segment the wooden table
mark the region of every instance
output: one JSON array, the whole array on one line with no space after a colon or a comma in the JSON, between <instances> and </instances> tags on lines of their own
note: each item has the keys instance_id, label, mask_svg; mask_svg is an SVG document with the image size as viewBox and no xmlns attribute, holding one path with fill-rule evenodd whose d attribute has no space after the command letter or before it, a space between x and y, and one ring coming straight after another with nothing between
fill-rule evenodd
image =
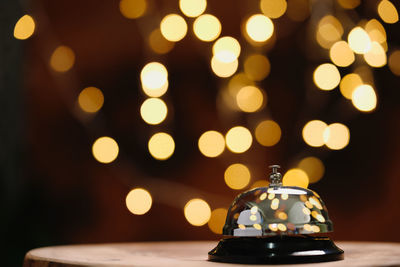
<instances>
[{"instance_id":1,"label":"wooden table","mask_svg":"<svg viewBox=\"0 0 400 267\"><path fill-rule=\"evenodd\" d=\"M207 261L207 252L213 248L217 243L217 241L199 241L195 242L163 242L129 243L59 246L40 248L29 251L26 255L24 263L24 267L45 267L88 266L168 266L181 267L193 266L197 267L210 266L261 266L259 265L242 265L219 263L211 262ZM400 243L345 242L337 242L337 245L345 251L345 260L341 261L310 264L314 267L327 266L400 266ZM299 264L295 266L305 266L308 264ZM273 265L276 266L289 266L287 265Z\"/></svg>"}]
</instances>

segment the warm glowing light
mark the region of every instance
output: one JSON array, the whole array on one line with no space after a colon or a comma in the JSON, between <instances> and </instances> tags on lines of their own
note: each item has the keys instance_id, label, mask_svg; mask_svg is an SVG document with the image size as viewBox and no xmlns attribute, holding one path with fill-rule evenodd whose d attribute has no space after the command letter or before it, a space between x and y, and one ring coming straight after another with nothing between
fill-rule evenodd
<instances>
[{"instance_id":1,"label":"warm glowing light","mask_svg":"<svg viewBox=\"0 0 400 267\"><path fill-rule=\"evenodd\" d=\"M335 65L342 67L346 67L350 65L354 62L355 58L353 51L352 51L346 41L338 41L338 42L334 43L330 49L330 58Z\"/></svg>"},{"instance_id":2,"label":"warm glowing light","mask_svg":"<svg viewBox=\"0 0 400 267\"><path fill-rule=\"evenodd\" d=\"M280 223L279 222L278 226L277 226L280 231L286 231L287 229L287 228L284 224Z\"/></svg>"},{"instance_id":3,"label":"warm glowing light","mask_svg":"<svg viewBox=\"0 0 400 267\"><path fill-rule=\"evenodd\" d=\"M247 34L253 41L258 42L264 42L268 40L272 35L274 31L274 26L271 20L267 17L261 14L257 14L252 16L247 20L246 25L246 32Z\"/></svg>"},{"instance_id":4,"label":"warm glowing light","mask_svg":"<svg viewBox=\"0 0 400 267\"><path fill-rule=\"evenodd\" d=\"M175 149L175 143L173 139L169 134L161 132L154 134L150 139L148 143L148 148L150 153L155 159L160 160L165 160L169 158L173 153Z\"/></svg>"},{"instance_id":5,"label":"warm glowing light","mask_svg":"<svg viewBox=\"0 0 400 267\"><path fill-rule=\"evenodd\" d=\"M358 74L354 73L350 73L343 77L340 83L340 91L345 98L350 99L352 98L352 94L356 87L363 84L361 77Z\"/></svg>"},{"instance_id":6,"label":"warm glowing light","mask_svg":"<svg viewBox=\"0 0 400 267\"><path fill-rule=\"evenodd\" d=\"M160 24L160 28L161 32L165 39L169 40L167 41L175 42L179 41L184 38L187 32L187 24L185 20L180 16L176 14L169 14L163 18Z\"/></svg>"},{"instance_id":7,"label":"warm glowing light","mask_svg":"<svg viewBox=\"0 0 400 267\"><path fill-rule=\"evenodd\" d=\"M360 5L360 0L337 0L337 1L341 7L345 8L346 9L353 9Z\"/></svg>"},{"instance_id":8,"label":"warm glowing light","mask_svg":"<svg viewBox=\"0 0 400 267\"><path fill-rule=\"evenodd\" d=\"M227 214L227 210L223 208L219 208L217 209L216 209L211 212L211 216L208 222L208 226L212 232L216 233L217 234L222 234L222 230L224 225Z\"/></svg>"},{"instance_id":9,"label":"warm glowing light","mask_svg":"<svg viewBox=\"0 0 400 267\"><path fill-rule=\"evenodd\" d=\"M341 77L339 71L335 65L329 63L325 63L318 66L315 70L313 76L315 85L319 88L323 90L331 90L338 86L340 82Z\"/></svg>"},{"instance_id":10,"label":"warm glowing light","mask_svg":"<svg viewBox=\"0 0 400 267\"><path fill-rule=\"evenodd\" d=\"M305 172L301 169L295 168L288 171L287 171L283 177L282 182L284 186L296 186L300 187L307 188L309 183L309 179L306 172Z\"/></svg>"},{"instance_id":11,"label":"warm glowing light","mask_svg":"<svg viewBox=\"0 0 400 267\"><path fill-rule=\"evenodd\" d=\"M195 226L201 226L207 223L210 219L211 215L211 211L210 207L207 202L201 199L195 198L187 202L184 208L184 214L187 221L191 224Z\"/></svg>"},{"instance_id":12,"label":"warm glowing light","mask_svg":"<svg viewBox=\"0 0 400 267\"><path fill-rule=\"evenodd\" d=\"M372 67L382 67L387 64L387 59L386 54L384 49L379 43L374 41L375 42L372 42L371 48L368 52L364 54L364 58L367 63Z\"/></svg>"},{"instance_id":13,"label":"warm glowing light","mask_svg":"<svg viewBox=\"0 0 400 267\"><path fill-rule=\"evenodd\" d=\"M268 226L271 231L277 231L278 230L277 225L276 223L272 224L269 224Z\"/></svg>"},{"instance_id":14,"label":"warm glowing light","mask_svg":"<svg viewBox=\"0 0 400 267\"><path fill-rule=\"evenodd\" d=\"M213 47L213 55L219 60L217 61L228 63L235 61L239 57L241 49L239 42L234 38L229 36L219 38L214 44Z\"/></svg>"},{"instance_id":15,"label":"warm glowing light","mask_svg":"<svg viewBox=\"0 0 400 267\"><path fill-rule=\"evenodd\" d=\"M264 14L265 15L270 18L278 18L282 16L285 12L287 8L287 4L286 0L261 0L260 3L260 8L261 10Z\"/></svg>"},{"instance_id":16,"label":"warm glowing light","mask_svg":"<svg viewBox=\"0 0 400 267\"><path fill-rule=\"evenodd\" d=\"M314 183L319 181L323 176L325 171L325 168L323 162L319 159L315 157L306 157L299 162L298 167L300 169L304 171L307 175L310 183Z\"/></svg>"},{"instance_id":17,"label":"warm glowing light","mask_svg":"<svg viewBox=\"0 0 400 267\"><path fill-rule=\"evenodd\" d=\"M399 16L396 8L393 4L393 3L387 0L383 0L379 3L378 8L378 13L382 20L387 23L392 24L398 22L399 18Z\"/></svg>"},{"instance_id":18,"label":"warm glowing light","mask_svg":"<svg viewBox=\"0 0 400 267\"><path fill-rule=\"evenodd\" d=\"M279 206L279 199L275 198L271 201L271 205L270 206L272 210L277 210Z\"/></svg>"},{"instance_id":19,"label":"warm glowing light","mask_svg":"<svg viewBox=\"0 0 400 267\"><path fill-rule=\"evenodd\" d=\"M359 110L364 112L368 112L373 110L376 108L377 102L377 97L375 91L372 86L366 84L358 86L354 91L353 91L351 100L354 106L355 107Z\"/></svg>"},{"instance_id":20,"label":"warm glowing light","mask_svg":"<svg viewBox=\"0 0 400 267\"><path fill-rule=\"evenodd\" d=\"M396 50L390 54L388 63L389 67L393 74L400 76L400 50Z\"/></svg>"},{"instance_id":21,"label":"warm glowing light","mask_svg":"<svg viewBox=\"0 0 400 267\"><path fill-rule=\"evenodd\" d=\"M327 15L320 20L317 27L316 38L318 43L323 47L328 49L335 42L340 40L344 32L343 27L338 19L331 15Z\"/></svg>"},{"instance_id":22,"label":"warm glowing light","mask_svg":"<svg viewBox=\"0 0 400 267\"><path fill-rule=\"evenodd\" d=\"M209 14L205 14L200 16L194 21L193 26L193 30L197 38L198 38L203 41L208 42L215 40L220 34L221 32L221 24L217 17L214 16Z\"/></svg>"},{"instance_id":23,"label":"warm glowing light","mask_svg":"<svg viewBox=\"0 0 400 267\"><path fill-rule=\"evenodd\" d=\"M260 122L257 126L255 130L255 137L256 139L261 145L269 147L269 146L273 146L278 143L281 137L281 129L279 125L275 122L271 120L267 120Z\"/></svg>"},{"instance_id":24,"label":"warm glowing light","mask_svg":"<svg viewBox=\"0 0 400 267\"><path fill-rule=\"evenodd\" d=\"M258 88L254 86L246 86L242 88L241 88L238 93L236 97L236 101L238 106L242 111L247 112L254 112L260 109L261 108L264 101L264 97L262 91Z\"/></svg>"},{"instance_id":25,"label":"warm glowing light","mask_svg":"<svg viewBox=\"0 0 400 267\"><path fill-rule=\"evenodd\" d=\"M363 28L359 27L354 27L350 32L348 36L348 43L350 47L355 53L360 54L364 54L368 52L371 48L371 40L369 36L366 31Z\"/></svg>"},{"instance_id":26,"label":"warm glowing light","mask_svg":"<svg viewBox=\"0 0 400 267\"><path fill-rule=\"evenodd\" d=\"M315 120L308 122L304 127L302 133L304 141L309 145L313 147L318 147L323 146L325 142L324 141L323 135L326 128L327 128L327 124L322 121L316 120Z\"/></svg>"},{"instance_id":27,"label":"warm glowing light","mask_svg":"<svg viewBox=\"0 0 400 267\"><path fill-rule=\"evenodd\" d=\"M320 202L315 196L311 196L309 199L309 201L312 205L321 210L323 209L323 208Z\"/></svg>"},{"instance_id":28,"label":"warm glowing light","mask_svg":"<svg viewBox=\"0 0 400 267\"><path fill-rule=\"evenodd\" d=\"M146 0L121 0L119 5L120 11L124 17L131 19L135 19L141 17L145 12L147 7L147 3Z\"/></svg>"},{"instance_id":29,"label":"warm glowing light","mask_svg":"<svg viewBox=\"0 0 400 267\"><path fill-rule=\"evenodd\" d=\"M74 64L75 60L75 55L71 48L70 48L66 46L58 46L54 51L51 56L50 61L50 65L55 71L60 72L65 72L71 69Z\"/></svg>"},{"instance_id":30,"label":"warm glowing light","mask_svg":"<svg viewBox=\"0 0 400 267\"><path fill-rule=\"evenodd\" d=\"M153 30L150 35L148 40L149 42L149 44L152 50L158 54L165 54L172 50L174 46L174 43L169 41L165 39L161 33L161 30L157 28L158 29Z\"/></svg>"},{"instance_id":31,"label":"warm glowing light","mask_svg":"<svg viewBox=\"0 0 400 267\"><path fill-rule=\"evenodd\" d=\"M17 39L23 40L27 39L32 36L35 30L35 22L31 16L29 15L24 15L19 19L15 25L14 30L14 37Z\"/></svg>"},{"instance_id":32,"label":"warm glowing light","mask_svg":"<svg viewBox=\"0 0 400 267\"><path fill-rule=\"evenodd\" d=\"M137 188L132 190L127 194L126 199L126 205L129 211L134 214L137 215L142 215L148 212L150 209L152 205L152 198L149 192L146 190L142 188Z\"/></svg>"},{"instance_id":33,"label":"warm glowing light","mask_svg":"<svg viewBox=\"0 0 400 267\"><path fill-rule=\"evenodd\" d=\"M80 92L78 99L78 103L81 109L86 112L90 113L94 113L98 111L102 107L104 102L104 98L103 94L100 89L99 89L95 87L87 87Z\"/></svg>"},{"instance_id":34,"label":"warm glowing light","mask_svg":"<svg viewBox=\"0 0 400 267\"><path fill-rule=\"evenodd\" d=\"M381 44L385 43L387 38L386 32L384 27L383 26L379 21L375 19L370 19L365 26L365 29L369 36L371 40L371 41L375 41Z\"/></svg>"},{"instance_id":35,"label":"warm glowing light","mask_svg":"<svg viewBox=\"0 0 400 267\"><path fill-rule=\"evenodd\" d=\"M100 162L105 164L113 162L117 157L119 152L119 148L117 143L114 139L110 137L105 136L97 139L93 144L92 149L92 153L95 159Z\"/></svg>"},{"instance_id":36,"label":"warm glowing light","mask_svg":"<svg viewBox=\"0 0 400 267\"><path fill-rule=\"evenodd\" d=\"M348 128L344 125L340 123L333 123L328 126L325 130L323 134L324 141L327 147L333 150L340 150L344 148L348 145L350 138L350 132Z\"/></svg>"},{"instance_id":37,"label":"warm glowing light","mask_svg":"<svg viewBox=\"0 0 400 267\"><path fill-rule=\"evenodd\" d=\"M227 186L233 189L238 190L242 189L248 185L250 181L251 177L250 171L249 170L245 165L238 163L229 166L226 170L224 174L224 179Z\"/></svg>"},{"instance_id":38,"label":"warm glowing light","mask_svg":"<svg viewBox=\"0 0 400 267\"><path fill-rule=\"evenodd\" d=\"M230 80L228 85L229 93L231 96L236 97L237 94L241 88L250 85L254 85L254 83L253 81L249 79L247 75L243 73L237 73L239 74L235 74Z\"/></svg>"},{"instance_id":39,"label":"warm glowing light","mask_svg":"<svg viewBox=\"0 0 400 267\"><path fill-rule=\"evenodd\" d=\"M252 143L252 136L249 130L246 128L242 126L237 126L230 129L225 136L226 144L229 150L235 153L242 153L248 150L250 147Z\"/></svg>"},{"instance_id":40,"label":"warm glowing light","mask_svg":"<svg viewBox=\"0 0 400 267\"><path fill-rule=\"evenodd\" d=\"M236 58L235 60L231 62L227 62L221 61L215 56L214 55L211 61L211 67L214 73L219 77L226 78L231 76L237 71L238 65L238 61Z\"/></svg>"},{"instance_id":41,"label":"warm glowing light","mask_svg":"<svg viewBox=\"0 0 400 267\"><path fill-rule=\"evenodd\" d=\"M200 151L204 156L209 157L216 157L220 155L224 151L225 147L225 141L224 136L220 133L216 131L207 131L201 135L198 141L198 146Z\"/></svg>"},{"instance_id":42,"label":"warm glowing light","mask_svg":"<svg viewBox=\"0 0 400 267\"><path fill-rule=\"evenodd\" d=\"M168 87L168 74L167 70L164 65L158 62L150 62L144 66L142 70L140 75L143 91L148 95L152 97L157 97L163 95L166 91Z\"/></svg>"},{"instance_id":43,"label":"warm glowing light","mask_svg":"<svg viewBox=\"0 0 400 267\"><path fill-rule=\"evenodd\" d=\"M168 111L167 106L164 101L158 98L149 98L145 100L141 106L140 111L141 116L144 121L149 124L154 125L161 123L166 118L167 114Z\"/></svg>"},{"instance_id":44,"label":"warm glowing light","mask_svg":"<svg viewBox=\"0 0 400 267\"><path fill-rule=\"evenodd\" d=\"M207 1L205 0L180 0L179 3L180 11L181 9L182 13L189 17L196 17L202 14L205 10L207 6Z\"/></svg>"},{"instance_id":45,"label":"warm glowing light","mask_svg":"<svg viewBox=\"0 0 400 267\"><path fill-rule=\"evenodd\" d=\"M311 10L310 5L311 7L309 0L288 0L288 2L286 14L291 20L298 22L304 21L305 19L309 17Z\"/></svg>"},{"instance_id":46,"label":"warm glowing light","mask_svg":"<svg viewBox=\"0 0 400 267\"><path fill-rule=\"evenodd\" d=\"M283 220L287 220L288 217L286 213L282 211L277 211L276 215L279 219Z\"/></svg>"},{"instance_id":47,"label":"warm glowing light","mask_svg":"<svg viewBox=\"0 0 400 267\"><path fill-rule=\"evenodd\" d=\"M256 81L260 81L264 79L269 75L271 67L270 62L267 57L264 56L260 54L254 54L246 58L246 59L244 63L244 71L245 73L251 80Z\"/></svg>"},{"instance_id":48,"label":"warm glowing light","mask_svg":"<svg viewBox=\"0 0 400 267\"><path fill-rule=\"evenodd\" d=\"M275 194L274 193L270 193L268 196L268 199L271 200L275 198Z\"/></svg>"}]
</instances>

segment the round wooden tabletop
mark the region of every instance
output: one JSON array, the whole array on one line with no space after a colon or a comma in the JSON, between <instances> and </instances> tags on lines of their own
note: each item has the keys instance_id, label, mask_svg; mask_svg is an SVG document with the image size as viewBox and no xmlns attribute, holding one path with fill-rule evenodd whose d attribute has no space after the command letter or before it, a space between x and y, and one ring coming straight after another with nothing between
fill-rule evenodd
<instances>
[{"instance_id":1,"label":"round wooden tabletop","mask_svg":"<svg viewBox=\"0 0 400 267\"><path fill-rule=\"evenodd\" d=\"M216 246L217 241L199 241L195 242L162 242L128 243L102 244L84 245L59 246L34 249L28 252L25 257L24 267L37 267L50 266L54 267L79 266L171 266L177 267L185 266L215 266L224 264L226 266L251 266L249 265L242 265L218 263L207 261L207 253ZM345 259L342 261L319 263L314 263L311 265L317 267L322 266L400 266L400 243L345 242L337 242L336 244L345 251ZM295 266L305 266L305 264L299 264Z\"/></svg>"}]
</instances>

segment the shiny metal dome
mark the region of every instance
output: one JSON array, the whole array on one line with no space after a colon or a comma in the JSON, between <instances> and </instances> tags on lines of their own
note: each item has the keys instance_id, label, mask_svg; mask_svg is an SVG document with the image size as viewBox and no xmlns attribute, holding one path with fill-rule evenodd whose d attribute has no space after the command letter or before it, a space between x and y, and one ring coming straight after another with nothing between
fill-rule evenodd
<instances>
[{"instance_id":1,"label":"shiny metal dome","mask_svg":"<svg viewBox=\"0 0 400 267\"><path fill-rule=\"evenodd\" d=\"M299 187L291 186L282 186L281 179L281 174L276 170L280 166L274 165L272 166L273 171L270 175L270 183L269 187L262 187L253 189L245 192L237 196L229 209L225 224L223 230L223 234L229 236L245 237L302 234L325 233L333 231L332 223L329 218L327 208L317 193L311 190Z\"/></svg>"}]
</instances>

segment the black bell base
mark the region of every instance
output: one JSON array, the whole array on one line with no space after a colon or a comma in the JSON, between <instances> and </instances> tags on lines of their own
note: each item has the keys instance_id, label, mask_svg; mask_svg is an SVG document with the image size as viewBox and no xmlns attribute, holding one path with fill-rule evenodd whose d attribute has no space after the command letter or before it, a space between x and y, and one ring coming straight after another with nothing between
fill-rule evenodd
<instances>
[{"instance_id":1,"label":"black bell base","mask_svg":"<svg viewBox=\"0 0 400 267\"><path fill-rule=\"evenodd\" d=\"M344 252L334 244L334 242L327 237L319 237L303 235L299 236L278 235L270 237L235 237L222 239L215 248L208 253L208 259L211 261L231 263L256 264L282 264L305 263L310 263L342 260L344 257Z\"/></svg>"}]
</instances>

